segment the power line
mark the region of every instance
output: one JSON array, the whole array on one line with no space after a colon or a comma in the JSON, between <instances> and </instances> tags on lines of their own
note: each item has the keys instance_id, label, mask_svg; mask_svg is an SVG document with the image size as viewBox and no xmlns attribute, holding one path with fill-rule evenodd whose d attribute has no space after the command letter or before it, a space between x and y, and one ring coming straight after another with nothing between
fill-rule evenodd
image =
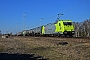
<instances>
[{"instance_id":1,"label":"power line","mask_svg":"<svg viewBox=\"0 0 90 60\"><path fill-rule=\"evenodd\" d=\"M66 13L76 8L85 2L82 1L81 3L78 3L74 6L67 9L62 12L63 13L65 14ZM56 15L51 16L53 17L46 18L46 20L49 19L56 17ZM71 4L71 6L72 6L72 5Z\"/></svg>"},{"instance_id":2,"label":"power line","mask_svg":"<svg viewBox=\"0 0 90 60\"><path fill-rule=\"evenodd\" d=\"M33 6L35 6L30 9L33 9L29 12L35 11L33 10L37 10L35 9L39 7L39 5L37 5L44 0L40 0L41 1L39 2L38 3L39 0L37 0L36 0Z\"/></svg>"},{"instance_id":3,"label":"power line","mask_svg":"<svg viewBox=\"0 0 90 60\"><path fill-rule=\"evenodd\" d=\"M83 2L79 3L72 7L67 9L68 10L66 10L62 12L66 13L80 6Z\"/></svg>"},{"instance_id":4,"label":"power line","mask_svg":"<svg viewBox=\"0 0 90 60\"><path fill-rule=\"evenodd\" d=\"M40 18L40 26L42 26L42 20L45 18Z\"/></svg>"},{"instance_id":5,"label":"power line","mask_svg":"<svg viewBox=\"0 0 90 60\"><path fill-rule=\"evenodd\" d=\"M25 26L26 14L29 14L27 12L23 12L23 26L25 31Z\"/></svg>"}]
</instances>

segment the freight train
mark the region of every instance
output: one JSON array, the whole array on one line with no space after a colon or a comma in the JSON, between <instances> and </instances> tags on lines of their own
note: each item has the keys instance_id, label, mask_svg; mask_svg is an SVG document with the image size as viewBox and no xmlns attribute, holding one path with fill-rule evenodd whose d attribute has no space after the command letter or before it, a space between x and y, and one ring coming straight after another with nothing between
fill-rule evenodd
<instances>
[{"instance_id":1,"label":"freight train","mask_svg":"<svg viewBox=\"0 0 90 60\"><path fill-rule=\"evenodd\" d=\"M50 24L40 26L29 30L26 30L22 31L23 35L26 36L24 35L37 36L73 36L75 34L74 30L74 26L72 20L59 20L54 23L48 23Z\"/></svg>"}]
</instances>

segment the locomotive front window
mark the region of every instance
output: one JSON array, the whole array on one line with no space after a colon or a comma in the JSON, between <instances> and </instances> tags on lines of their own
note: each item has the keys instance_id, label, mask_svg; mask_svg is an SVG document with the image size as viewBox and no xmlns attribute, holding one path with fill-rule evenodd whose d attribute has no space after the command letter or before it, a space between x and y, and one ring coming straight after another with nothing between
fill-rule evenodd
<instances>
[{"instance_id":1,"label":"locomotive front window","mask_svg":"<svg viewBox=\"0 0 90 60\"><path fill-rule=\"evenodd\" d=\"M60 26L61 26L60 22L59 25Z\"/></svg>"},{"instance_id":2,"label":"locomotive front window","mask_svg":"<svg viewBox=\"0 0 90 60\"><path fill-rule=\"evenodd\" d=\"M72 25L72 22L63 22L64 25Z\"/></svg>"}]
</instances>

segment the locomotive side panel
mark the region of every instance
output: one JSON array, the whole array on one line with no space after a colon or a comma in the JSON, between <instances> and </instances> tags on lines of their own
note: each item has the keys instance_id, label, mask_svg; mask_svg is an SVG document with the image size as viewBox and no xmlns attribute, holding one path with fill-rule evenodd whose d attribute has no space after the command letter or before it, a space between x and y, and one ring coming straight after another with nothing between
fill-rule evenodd
<instances>
[{"instance_id":1,"label":"locomotive side panel","mask_svg":"<svg viewBox=\"0 0 90 60\"><path fill-rule=\"evenodd\" d=\"M55 24L51 23L53 24L47 24L45 27L45 34L54 34L55 32L55 28L56 30Z\"/></svg>"}]
</instances>

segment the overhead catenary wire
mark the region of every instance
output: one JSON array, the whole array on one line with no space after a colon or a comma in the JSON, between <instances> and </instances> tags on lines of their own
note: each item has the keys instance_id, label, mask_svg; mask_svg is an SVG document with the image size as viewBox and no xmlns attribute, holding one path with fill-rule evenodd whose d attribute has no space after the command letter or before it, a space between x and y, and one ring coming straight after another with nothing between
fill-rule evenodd
<instances>
[{"instance_id":1,"label":"overhead catenary wire","mask_svg":"<svg viewBox=\"0 0 90 60\"><path fill-rule=\"evenodd\" d=\"M63 14L67 13L78 7L82 4L84 3L84 1L80 2L79 4L77 0L77 2L76 5L72 6L71 4L72 7L65 9L67 10L62 11ZM45 19L46 20L56 17L58 15L54 15ZM60 12L60 14L61 14L61 13Z\"/></svg>"},{"instance_id":2,"label":"overhead catenary wire","mask_svg":"<svg viewBox=\"0 0 90 60\"><path fill-rule=\"evenodd\" d=\"M30 13L35 12L36 9L38 9L40 3L41 2L45 0L36 0L35 1L31 7L30 11L28 12ZM39 2L37 1L41 1ZM34 15L33 13L32 15ZM23 14L23 16L24 16L24 15ZM23 17L23 19L24 19L24 18Z\"/></svg>"},{"instance_id":3,"label":"overhead catenary wire","mask_svg":"<svg viewBox=\"0 0 90 60\"><path fill-rule=\"evenodd\" d=\"M38 9L39 5L37 5L44 0L37 0L36 0L30 11L31 12L35 11L34 10ZM41 1L39 2L37 1Z\"/></svg>"},{"instance_id":4,"label":"overhead catenary wire","mask_svg":"<svg viewBox=\"0 0 90 60\"><path fill-rule=\"evenodd\" d=\"M74 9L79 7L79 6L81 6L81 4L83 4L84 3L84 0L82 0L82 2L76 4L75 6L71 7L68 9L62 12L66 13ZM82 6L83 6L83 5Z\"/></svg>"},{"instance_id":5,"label":"overhead catenary wire","mask_svg":"<svg viewBox=\"0 0 90 60\"><path fill-rule=\"evenodd\" d=\"M24 31L26 26L26 20L25 22L26 18L26 14L29 14L27 12L23 12L23 25Z\"/></svg>"},{"instance_id":6,"label":"overhead catenary wire","mask_svg":"<svg viewBox=\"0 0 90 60\"><path fill-rule=\"evenodd\" d=\"M81 2L76 1L78 2L74 4L76 5L71 4L68 8L67 8L60 13L63 13L65 15L67 13L75 9L80 7L84 2L86 0L82 0ZM40 1L40 2L39 2L36 0L30 12L33 12L36 8L37 10L40 5L37 3L39 3L42 5L42 3L40 3L41 2L42 1L44 0L39 0ZM57 14L61 14L59 13L58 13L50 17L45 18L44 16L44 20L51 20L49 19L54 18L58 15Z\"/></svg>"}]
</instances>

